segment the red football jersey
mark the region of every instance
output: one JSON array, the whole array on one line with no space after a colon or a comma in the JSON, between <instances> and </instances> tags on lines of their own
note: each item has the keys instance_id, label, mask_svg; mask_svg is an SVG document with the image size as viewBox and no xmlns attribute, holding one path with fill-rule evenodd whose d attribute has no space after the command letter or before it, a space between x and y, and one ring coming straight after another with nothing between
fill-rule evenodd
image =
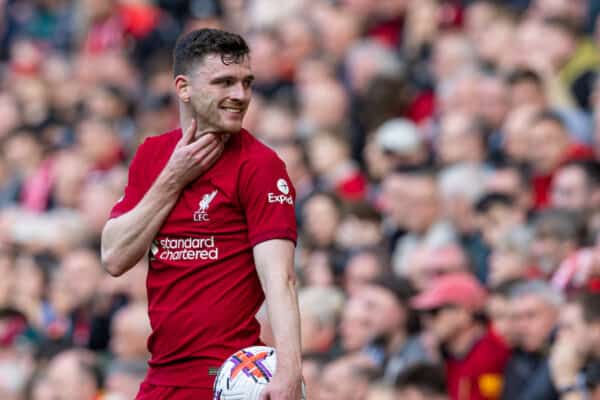
<instances>
[{"instance_id":1,"label":"red football jersey","mask_svg":"<svg viewBox=\"0 0 600 400\"><path fill-rule=\"evenodd\" d=\"M262 144L243 129L239 134L231 136L222 155L212 168L183 190L178 201L160 229L151 247L147 284L149 313L152 329L148 344L152 356L147 381L156 385L185 386L211 388L214 380L214 372L228 356L241 348L259 343L259 325L254 316L265 298L255 268L252 251L254 245L270 239L287 239L295 242L297 237L294 209L295 193L283 163L272 150ZM163 169L182 133L181 129L147 139L139 148L130 166L129 178L124 197L112 208L111 219L132 209L141 199Z\"/></svg>"},{"instance_id":2,"label":"red football jersey","mask_svg":"<svg viewBox=\"0 0 600 400\"><path fill-rule=\"evenodd\" d=\"M447 358L446 367L448 389L451 400L498 400L501 394L504 368L510 355L510 350L503 340L493 331L490 327L483 337L476 342L470 352L462 358Z\"/></svg>"}]
</instances>

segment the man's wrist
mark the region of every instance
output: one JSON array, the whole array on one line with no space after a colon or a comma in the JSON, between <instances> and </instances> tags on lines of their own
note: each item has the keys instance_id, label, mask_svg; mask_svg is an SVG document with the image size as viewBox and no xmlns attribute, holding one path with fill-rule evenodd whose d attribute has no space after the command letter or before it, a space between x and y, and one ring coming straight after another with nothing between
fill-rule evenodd
<instances>
[{"instance_id":1,"label":"man's wrist","mask_svg":"<svg viewBox=\"0 0 600 400\"><path fill-rule=\"evenodd\" d=\"M156 182L159 190L169 197L174 196L178 196L183 188L182 184L178 178L165 168L158 178Z\"/></svg>"},{"instance_id":2,"label":"man's wrist","mask_svg":"<svg viewBox=\"0 0 600 400\"><path fill-rule=\"evenodd\" d=\"M278 355L277 366L277 372L280 372L285 375L294 376L300 376L302 370L301 359L298 357L289 357Z\"/></svg>"}]
</instances>

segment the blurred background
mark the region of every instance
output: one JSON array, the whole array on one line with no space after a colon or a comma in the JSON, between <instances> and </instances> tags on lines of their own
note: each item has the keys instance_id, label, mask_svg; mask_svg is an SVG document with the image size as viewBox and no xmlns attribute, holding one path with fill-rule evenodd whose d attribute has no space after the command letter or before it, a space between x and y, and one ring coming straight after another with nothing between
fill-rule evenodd
<instances>
[{"instance_id":1,"label":"blurred background","mask_svg":"<svg viewBox=\"0 0 600 400\"><path fill-rule=\"evenodd\" d=\"M0 0L0 398L4 400L132 400L146 371L146 338L150 331L145 302L146 260L117 280L103 272L99 258L100 233L111 208L124 191L129 161L143 139L178 127L171 72L171 51L178 34L194 29L214 26L243 34L250 44L256 84L245 127L280 155L298 192L296 207L300 236L296 258L303 332L304 374L311 400L561 399L569 387L600 400L600 245L600 87L599 83L600 0L69 0Z\"/></svg>"}]
</instances>

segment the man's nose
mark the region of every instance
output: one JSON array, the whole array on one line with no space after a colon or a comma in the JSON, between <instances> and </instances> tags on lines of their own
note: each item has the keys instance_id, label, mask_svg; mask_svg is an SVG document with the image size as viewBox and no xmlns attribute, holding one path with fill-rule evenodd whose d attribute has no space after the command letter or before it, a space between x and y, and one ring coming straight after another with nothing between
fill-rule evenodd
<instances>
[{"instance_id":1,"label":"man's nose","mask_svg":"<svg viewBox=\"0 0 600 400\"><path fill-rule=\"evenodd\" d=\"M230 94L230 98L244 102L248 100L250 96L250 89L244 86L243 82L238 82L238 83L232 86L231 89Z\"/></svg>"}]
</instances>

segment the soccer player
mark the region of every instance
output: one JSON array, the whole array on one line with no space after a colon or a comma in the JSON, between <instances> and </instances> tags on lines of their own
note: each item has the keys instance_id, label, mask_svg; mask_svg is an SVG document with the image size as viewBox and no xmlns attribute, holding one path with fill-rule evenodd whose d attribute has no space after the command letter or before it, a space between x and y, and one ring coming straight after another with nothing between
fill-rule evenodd
<instances>
[{"instance_id":1,"label":"soccer player","mask_svg":"<svg viewBox=\"0 0 600 400\"><path fill-rule=\"evenodd\" d=\"M137 396L138 400L163 400L212 399L212 385L219 367L229 355L244 347L259 344L259 324L254 316L265 299L277 351L277 372L262 394L262 400L296 400L300 398L301 366L298 308L293 267L294 246L297 236L294 212L295 192L282 161L274 153L241 127L251 96L252 77L247 43L238 35L210 28L191 32L180 38L174 50L174 84L179 105L181 129L147 139L139 148L130 166L128 183L123 197L114 207L102 233L102 258L106 269L114 276L119 276L136 264L146 253L150 257L147 283L149 315L153 331L148 341L151 356L149 371Z\"/></svg>"}]
</instances>

